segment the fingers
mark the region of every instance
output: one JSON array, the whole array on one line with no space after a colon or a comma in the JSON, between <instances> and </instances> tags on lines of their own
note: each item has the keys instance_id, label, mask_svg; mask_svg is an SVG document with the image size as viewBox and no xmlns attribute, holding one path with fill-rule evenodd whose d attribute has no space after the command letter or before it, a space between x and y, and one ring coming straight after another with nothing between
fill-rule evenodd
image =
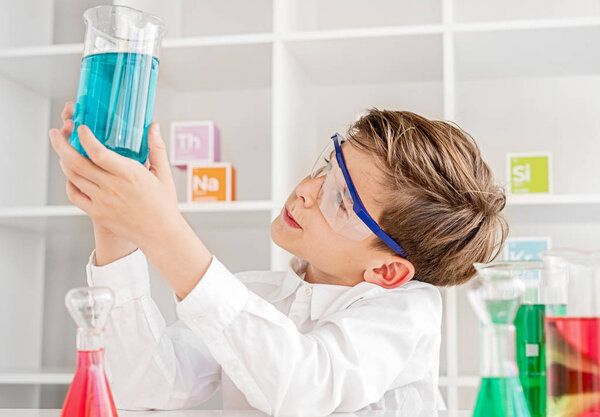
<instances>
[{"instance_id":1,"label":"fingers","mask_svg":"<svg viewBox=\"0 0 600 417\"><path fill-rule=\"evenodd\" d=\"M80 143L83 147L93 163L108 172L116 175L125 176L131 163L133 160L126 158L107 148L97 139L88 127L84 125L80 125L78 128L78 134Z\"/></svg>"},{"instance_id":2,"label":"fingers","mask_svg":"<svg viewBox=\"0 0 600 417\"><path fill-rule=\"evenodd\" d=\"M164 142L161 137L158 123L152 123L149 129L148 136L150 169L161 181L172 179L172 176L165 143Z\"/></svg>"},{"instance_id":3,"label":"fingers","mask_svg":"<svg viewBox=\"0 0 600 417\"><path fill-rule=\"evenodd\" d=\"M74 123L72 120L68 120L64 122L63 121L63 125L61 129L61 134L65 137L69 138L71 135L74 129Z\"/></svg>"},{"instance_id":4,"label":"fingers","mask_svg":"<svg viewBox=\"0 0 600 417\"><path fill-rule=\"evenodd\" d=\"M66 192L68 197L71 202L81 209L87 213L91 207L92 203L91 204L91 199L75 186L71 181L67 180L66 185Z\"/></svg>"},{"instance_id":5,"label":"fingers","mask_svg":"<svg viewBox=\"0 0 600 417\"><path fill-rule=\"evenodd\" d=\"M95 195L99 188L97 184L85 178L68 168L60 160L59 163L63 172L70 182L74 184L79 190L91 199L93 199Z\"/></svg>"},{"instance_id":6,"label":"fingers","mask_svg":"<svg viewBox=\"0 0 600 417\"><path fill-rule=\"evenodd\" d=\"M74 114L74 102L67 102L65 105L61 114L61 117L63 121L63 125L61 129L61 133L66 137L70 137L74 129L74 123L72 119Z\"/></svg>"},{"instance_id":7,"label":"fingers","mask_svg":"<svg viewBox=\"0 0 600 417\"><path fill-rule=\"evenodd\" d=\"M61 115L63 122L65 122L72 119L74 114L74 103L72 102L67 102L64 107L62 111Z\"/></svg>"},{"instance_id":8,"label":"fingers","mask_svg":"<svg viewBox=\"0 0 600 417\"><path fill-rule=\"evenodd\" d=\"M59 157L62 163L65 167L96 184L101 184L108 174L102 168L97 166L91 161L82 155L72 146L68 142L68 141L58 129L51 129L49 132L52 146Z\"/></svg>"}]
</instances>

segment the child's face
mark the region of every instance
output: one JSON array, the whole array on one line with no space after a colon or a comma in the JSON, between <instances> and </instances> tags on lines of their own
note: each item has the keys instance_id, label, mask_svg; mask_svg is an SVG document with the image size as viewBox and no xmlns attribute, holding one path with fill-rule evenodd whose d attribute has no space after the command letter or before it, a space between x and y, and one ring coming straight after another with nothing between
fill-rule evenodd
<instances>
[{"instance_id":1,"label":"child's face","mask_svg":"<svg viewBox=\"0 0 600 417\"><path fill-rule=\"evenodd\" d=\"M373 240L378 238L373 234L361 241L352 240L341 235L332 229L319 208L319 192L325 177L312 178L308 176L302 180L288 198L282 212L271 224L271 235L274 242L287 251L307 261L325 283L352 286L362 281L364 272L368 268L373 266L374 260L381 259L382 254L371 247ZM374 158L358 150L346 141L342 146L343 155L351 178L366 209L375 221L379 221L383 208L376 200L384 201L381 183L383 175L377 166Z\"/></svg>"}]
</instances>

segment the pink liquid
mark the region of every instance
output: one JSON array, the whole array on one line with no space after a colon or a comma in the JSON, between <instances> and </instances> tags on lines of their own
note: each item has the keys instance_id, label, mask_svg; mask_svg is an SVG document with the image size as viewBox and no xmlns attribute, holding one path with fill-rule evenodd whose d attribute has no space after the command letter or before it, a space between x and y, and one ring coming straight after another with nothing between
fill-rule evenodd
<instances>
[{"instance_id":1,"label":"pink liquid","mask_svg":"<svg viewBox=\"0 0 600 417\"><path fill-rule=\"evenodd\" d=\"M600 417L600 318L546 317L547 397L547 417L563 416L584 417Z\"/></svg>"},{"instance_id":2,"label":"pink liquid","mask_svg":"<svg viewBox=\"0 0 600 417\"><path fill-rule=\"evenodd\" d=\"M107 379L105 374L103 362L104 350L102 349L97 351L78 351L77 366L73 380L66 397L60 417L116 417L117 413Z\"/></svg>"}]
</instances>

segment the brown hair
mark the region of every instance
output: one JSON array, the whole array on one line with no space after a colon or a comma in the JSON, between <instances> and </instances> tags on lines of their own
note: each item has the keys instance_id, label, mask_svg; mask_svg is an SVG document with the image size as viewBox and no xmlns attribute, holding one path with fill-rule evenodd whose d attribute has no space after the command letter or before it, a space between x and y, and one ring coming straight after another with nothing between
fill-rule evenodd
<instances>
[{"instance_id":1,"label":"brown hair","mask_svg":"<svg viewBox=\"0 0 600 417\"><path fill-rule=\"evenodd\" d=\"M482 159L479 148L471 136L452 123L429 120L412 112L371 109L348 129L348 141L359 149L375 155L384 174L384 188L388 197L382 202L384 209L378 222L382 229L401 245L415 268L415 279L439 286L450 286L466 282L476 274L472 263L491 261L497 256L508 233L508 224L501 212L505 205L506 199L503 189L495 185L491 169ZM381 239L374 239L373 244L376 249L392 251Z\"/></svg>"}]
</instances>

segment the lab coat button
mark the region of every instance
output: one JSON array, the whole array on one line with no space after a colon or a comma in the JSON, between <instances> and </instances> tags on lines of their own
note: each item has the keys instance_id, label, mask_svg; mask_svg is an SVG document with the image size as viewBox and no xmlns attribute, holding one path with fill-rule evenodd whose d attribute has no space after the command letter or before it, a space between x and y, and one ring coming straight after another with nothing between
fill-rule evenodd
<instances>
[{"instance_id":1,"label":"lab coat button","mask_svg":"<svg viewBox=\"0 0 600 417\"><path fill-rule=\"evenodd\" d=\"M305 287L304 290L304 294L308 297L312 295L312 288L310 287Z\"/></svg>"}]
</instances>

